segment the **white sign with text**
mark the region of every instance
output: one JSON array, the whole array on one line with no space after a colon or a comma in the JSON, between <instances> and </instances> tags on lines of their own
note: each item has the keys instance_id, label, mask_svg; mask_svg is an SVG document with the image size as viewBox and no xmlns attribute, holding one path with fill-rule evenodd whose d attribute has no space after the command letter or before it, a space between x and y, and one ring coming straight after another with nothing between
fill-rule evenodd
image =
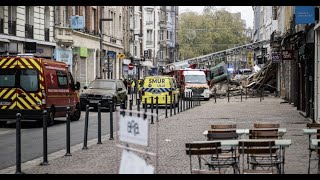
<instances>
[{"instance_id":1,"label":"white sign with text","mask_svg":"<svg viewBox=\"0 0 320 180\"><path fill-rule=\"evenodd\" d=\"M153 174L154 172L154 168L152 165L148 165L145 160L141 158L132 152L131 151L123 150L121 158L119 173L120 174Z\"/></svg>"},{"instance_id":2,"label":"white sign with text","mask_svg":"<svg viewBox=\"0 0 320 180\"><path fill-rule=\"evenodd\" d=\"M127 116L121 116L120 119L120 136L120 141L136 144L146 146L148 146L148 128L149 128L148 124L148 120L143 118L143 116L139 117L135 116L131 116L125 115Z\"/></svg>"}]
</instances>

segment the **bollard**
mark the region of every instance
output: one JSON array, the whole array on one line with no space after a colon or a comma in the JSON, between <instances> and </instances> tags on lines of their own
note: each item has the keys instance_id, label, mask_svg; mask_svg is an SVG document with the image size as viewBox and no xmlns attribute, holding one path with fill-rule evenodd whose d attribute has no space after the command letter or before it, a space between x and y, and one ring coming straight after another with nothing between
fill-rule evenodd
<instances>
[{"instance_id":1,"label":"bollard","mask_svg":"<svg viewBox=\"0 0 320 180\"><path fill-rule=\"evenodd\" d=\"M184 91L183 94L183 99L182 97L183 103L182 101L183 105L182 103L183 107L183 111L185 111L185 110L186 96Z\"/></svg>"},{"instance_id":2,"label":"bollard","mask_svg":"<svg viewBox=\"0 0 320 180\"><path fill-rule=\"evenodd\" d=\"M178 112L177 110L178 115L180 112L180 99L181 99L180 95L178 95L178 99L177 108Z\"/></svg>"},{"instance_id":3,"label":"bollard","mask_svg":"<svg viewBox=\"0 0 320 180\"><path fill-rule=\"evenodd\" d=\"M189 92L188 95L188 109L191 109L191 92Z\"/></svg>"},{"instance_id":4,"label":"bollard","mask_svg":"<svg viewBox=\"0 0 320 180\"><path fill-rule=\"evenodd\" d=\"M145 112L147 112L147 98L145 98Z\"/></svg>"},{"instance_id":5,"label":"bollard","mask_svg":"<svg viewBox=\"0 0 320 180\"><path fill-rule=\"evenodd\" d=\"M154 102L153 99L154 99L152 95L151 100L151 113L153 114ZM154 124L154 121L153 116L152 114L151 119L151 124Z\"/></svg>"},{"instance_id":6,"label":"bollard","mask_svg":"<svg viewBox=\"0 0 320 180\"><path fill-rule=\"evenodd\" d=\"M246 101L247 99L247 86L246 88Z\"/></svg>"},{"instance_id":7,"label":"bollard","mask_svg":"<svg viewBox=\"0 0 320 180\"><path fill-rule=\"evenodd\" d=\"M129 110L132 111L133 102L132 98L129 102ZM132 112L128 113L131 115L129 116L132 116Z\"/></svg>"},{"instance_id":8,"label":"bollard","mask_svg":"<svg viewBox=\"0 0 320 180\"><path fill-rule=\"evenodd\" d=\"M47 112L45 109L42 114L43 118L43 162L39 164L42 165L49 165L48 160L48 156L47 149L48 151L47 140Z\"/></svg>"},{"instance_id":9,"label":"bollard","mask_svg":"<svg viewBox=\"0 0 320 180\"><path fill-rule=\"evenodd\" d=\"M167 99L168 101L167 97L167 93L165 96L165 118L168 118L168 114L167 109L168 102Z\"/></svg>"},{"instance_id":10,"label":"bollard","mask_svg":"<svg viewBox=\"0 0 320 180\"><path fill-rule=\"evenodd\" d=\"M66 152L65 156L72 156L70 152L70 107L67 107L66 110L67 111L66 116L67 123L66 124L66 130L67 134L66 143L67 149L66 147Z\"/></svg>"},{"instance_id":11,"label":"bollard","mask_svg":"<svg viewBox=\"0 0 320 180\"><path fill-rule=\"evenodd\" d=\"M260 103L262 100L262 91L260 89Z\"/></svg>"},{"instance_id":12,"label":"bollard","mask_svg":"<svg viewBox=\"0 0 320 180\"><path fill-rule=\"evenodd\" d=\"M217 96L216 91L216 87L214 90L214 94L215 104L216 102L216 94Z\"/></svg>"},{"instance_id":13,"label":"bollard","mask_svg":"<svg viewBox=\"0 0 320 180\"><path fill-rule=\"evenodd\" d=\"M264 100L264 87L262 90L262 100Z\"/></svg>"},{"instance_id":14,"label":"bollard","mask_svg":"<svg viewBox=\"0 0 320 180\"><path fill-rule=\"evenodd\" d=\"M98 140L97 144L102 144L101 139L101 105L102 104L98 103Z\"/></svg>"},{"instance_id":15,"label":"bollard","mask_svg":"<svg viewBox=\"0 0 320 180\"><path fill-rule=\"evenodd\" d=\"M133 102L134 97L133 99L133 91L131 95L131 99Z\"/></svg>"},{"instance_id":16,"label":"bollard","mask_svg":"<svg viewBox=\"0 0 320 180\"><path fill-rule=\"evenodd\" d=\"M156 110L157 118L157 122L159 122L158 115L158 104L159 106L158 101L159 97L157 95L156 100Z\"/></svg>"},{"instance_id":17,"label":"bollard","mask_svg":"<svg viewBox=\"0 0 320 180\"><path fill-rule=\"evenodd\" d=\"M228 84L228 88L227 92L228 90L227 94L228 98L228 102L230 102L229 90L229 86Z\"/></svg>"},{"instance_id":18,"label":"bollard","mask_svg":"<svg viewBox=\"0 0 320 180\"><path fill-rule=\"evenodd\" d=\"M115 103L113 99L109 99L109 104L110 118L110 136L109 140L114 140L113 135L113 111L114 103Z\"/></svg>"},{"instance_id":19,"label":"bollard","mask_svg":"<svg viewBox=\"0 0 320 180\"><path fill-rule=\"evenodd\" d=\"M89 106L87 103L86 107L85 120L84 133L84 137L83 148L81 149L85 150L88 149L87 146L88 129L89 113Z\"/></svg>"},{"instance_id":20,"label":"bollard","mask_svg":"<svg viewBox=\"0 0 320 180\"><path fill-rule=\"evenodd\" d=\"M21 170L21 115L22 114L18 113L16 115L16 170L15 174L24 174Z\"/></svg>"},{"instance_id":21,"label":"bollard","mask_svg":"<svg viewBox=\"0 0 320 180\"><path fill-rule=\"evenodd\" d=\"M123 115L124 115L125 111L123 110L127 109L125 107L126 99L123 99L120 104L120 110L121 108L120 114Z\"/></svg>"},{"instance_id":22,"label":"bollard","mask_svg":"<svg viewBox=\"0 0 320 180\"><path fill-rule=\"evenodd\" d=\"M183 98L182 94L180 94L179 98L180 96L180 101L179 104L180 102L179 108L180 106L180 112L182 112L182 106L183 100L182 102Z\"/></svg>"},{"instance_id":23,"label":"bollard","mask_svg":"<svg viewBox=\"0 0 320 180\"><path fill-rule=\"evenodd\" d=\"M171 90L170 99L170 116L172 116L172 105L173 107L172 103L173 99L172 92Z\"/></svg>"},{"instance_id":24,"label":"bollard","mask_svg":"<svg viewBox=\"0 0 320 180\"><path fill-rule=\"evenodd\" d=\"M174 107L173 106L174 110L174 115L176 115L176 95L174 95L173 98L173 105Z\"/></svg>"},{"instance_id":25,"label":"bollard","mask_svg":"<svg viewBox=\"0 0 320 180\"><path fill-rule=\"evenodd\" d=\"M136 90L135 94L136 104L137 106L137 101L138 97L137 99L138 95L138 92Z\"/></svg>"},{"instance_id":26,"label":"bollard","mask_svg":"<svg viewBox=\"0 0 320 180\"><path fill-rule=\"evenodd\" d=\"M242 101L242 87L240 92L241 94L241 103Z\"/></svg>"},{"instance_id":27,"label":"bollard","mask_svg":"<svg viewBox=\"0 0 320 180\"><path fill-rule=\"evenodd\" d=\"M195 93L191 92L191 108L194 108L194 94Z\"/></svg>"},{"instance_id":28,"label":"bollard","mask_svg":"<svg viewBox=\"0 0 320 180\"><path fill-rule=\"evenodd\" d=\"M137 102L138 103L137 106L137 111L140 111L140 99L138 99ZM138 113L138 117L140 117L140 113Z\"/></svg>"}]
</instances>

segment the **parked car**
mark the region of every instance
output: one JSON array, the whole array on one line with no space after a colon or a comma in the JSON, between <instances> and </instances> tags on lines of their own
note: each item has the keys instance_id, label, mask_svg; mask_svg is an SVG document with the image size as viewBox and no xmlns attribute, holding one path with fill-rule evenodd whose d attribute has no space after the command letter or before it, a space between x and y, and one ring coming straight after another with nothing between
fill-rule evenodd
<instances>
[{"instance_id":1,"label":"parked car","mask_svg":"<svg viewBox=\"0 0 320 180\"><path fill-rule=\"evenodd\" d=\"M116 106L121 104L121 100L125 100L125 110L127 107L127 92L125 86L121 80L100 79L96 79L90 83L88 87L84 85L84 90L80 95L80 100L81 110L85 110L85 108L87 104L91 107L92 107L96 110L98 107L98 103L100 103L102 108L106 108L109 109L109 101L112 100L115 102L114 105L113 110L116 110Z\"/></svg>"}]
</instances>

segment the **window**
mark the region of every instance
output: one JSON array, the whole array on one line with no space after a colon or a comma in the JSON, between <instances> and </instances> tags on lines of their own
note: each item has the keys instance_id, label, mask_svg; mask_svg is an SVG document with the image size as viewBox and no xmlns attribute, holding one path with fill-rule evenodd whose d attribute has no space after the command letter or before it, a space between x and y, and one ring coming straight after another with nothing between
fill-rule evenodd
<instances>
[{"instance_id":1,"label":"window","mask_svg":"<svg viewBox=\"0 0 320 180\"><path fill-rule=\"evenodd\" d=\"M32 91L30 92L38 91L39 84L38 81L38 71L33 69L22 69L21 71L20 80L20 84L21 88L25 90L26 91Z\"/></svg>"},{"instance_id":2,"label":"window","mask_svg":"<svg viewBox=\"0 0 320 180\"><path fill-rule=\"evenodd\" d=\"M31 25L35 24L34 23L34 10L33 6L26 6L26 13L25 11L26 15L25 13L26 17L26 24Z\"/></svg>"},{"instance_id":3,"label":"window","mask_svg":"<svg viewBox=\"0 0 320 180\"><path fill-rule=\"evenodd\" d=\"M58 80L58 87L61 88L67 89L68 79L67 81L67 76L66 72L62 71L56 71L57 76Z\"/></svg>"},{"instance_id":4,"label":"window","mask_svg":"<svg viewBox=\"0 0 320 180\"><path fill-rule=\"evenodd\" d=\"M148 24L152 23L153 19L152 18L152 11L147 11L146 17L146 21L147 23Z\"/></svg>"},{"instance_id":5,"label":"window","mask_svg":"<svg viewBox=\"0 0 320 180\"><path fill-rule=\"evenodd\" d=\"M0 19L4 19L4 6L0 6Z\"/></svg>"},{"instance_id":6,"label":"window","mask_svg":"<svg viewBox=\"0 0 320 180\"><path fill-rule=\"evenodd\" d=\"M169 39L169 31L167 31L167 39Z\"/></svg>"},{"instance_id":7,"label":"window","mask_svg":"<svg viewBox=\"0 0 320 180\"><path fill-rule=\"evenodd\" d=\"M152 41L152 30L147 30L147 41Z\"/></svg>"},{"instance_id":8,"label":"window","mask_svg":"<svg viewBox=\"0 0 320 180\"><path fill-rule=\"evenodd\" d=\"M121 32L122 28L122 23L121 19L122 19L120 15L119 17L119 34Z\"/></svg>"},{"instance_id":9,"label":"window","mask_svg":"<svg viewBox=\"0 0 320 180\"><path fill-rule=\"evenodd\" d=\"M72 6L72 15L76 15L76 6Z\"/></svg>"},{"instance_id":10,"label":"window","mask_svg":"<svg viewBox=\"0 0 320 180\"><path fill-rule=\"evenodd\" d=\"M94 31L95 31L95 25L96 13L96 9L92 8L91 22L91 30Z\"/></svg>"},{"instance_id":11,"label":"window","mask_svg":"<svg viewBox=\"0 0 320 180\"><path fill-rule=\"evenodd\" d=\"M3 87L14 87L15 85L15 78L16 70L10 69L2 69L0 72L0 85L1 89Z\"/></svg>"},{"instance_id":12,"label":"window","mask_svg":"<svg viewBox=\"0 0 320 180\"><path fill-rule=\"evenodd\" d=\"M134 55L137 56L137 46L135 46Z\"/></svg>"},{"instance_id":13,"label":"window","mask_svg":"<svg viewBox=\"0 0 320 180\"><path fill-rule=\"evenodd\" d=\"M49 29L50 31L50 9L47 5L45 8L44 17L44 21L45 25L44 23L45 29L45 34L44 32L45 37L45 41L49 41L50 33Z\"/></svg>"},{"instance_id":14,"label":"window","mask_svg":"<svg viewBox=\"0 0 320 180\"><path fill-rule=\"evenodd\" d=\"M138 27L137 26L137 17L138 16L134 15L134 28Z\"/></svg>"},{"instance_id":15,"label":"window","mask_svg":"<svg viewBox=\"0 0 320 180\"><path fill-rule=\"evenodd\" d=\"M163 50L161 48L160 53L160 59L163 59Z\"/></svg>"},{"instance_id":16,"label":"window","mask_svg":"<svg viewBox=\"0 0 320 180\"><path fill-rule=\"evenodd\" d=\"M164 32L162 29L160 32L160 39L161 41L165 38L163 38Z\"/></svg>"}]
</instances>

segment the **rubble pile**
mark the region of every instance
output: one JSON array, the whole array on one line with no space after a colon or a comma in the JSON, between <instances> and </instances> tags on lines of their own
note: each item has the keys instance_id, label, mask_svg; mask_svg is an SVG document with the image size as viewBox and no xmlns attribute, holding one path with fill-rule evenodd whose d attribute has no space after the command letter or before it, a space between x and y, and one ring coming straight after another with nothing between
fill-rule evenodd
<instances>
[{"instance_id":1,"label":"rubble pile","mask_svg":"<svg viewBox=\"0 0 320 180\"><path fill-rule=\"evenodd\" d=\"M274 93L276 90L276 65L271 62L270 62L264 66L261 70L246 77L245 78L237 79L224 80L219 82L214 83L211 89L212 90L212 94L214 95L214 91L216 88L216 93L218 97L225 96L227 96L228 85L229 87L229 94L230 96L234 96L241 95L241 88L242 90L242 94L245 95L246 91L245 87L247 87L247 91L248 95L257 95L261 93L263 90L263 94Z\"/></svg>"}]
</instances>

